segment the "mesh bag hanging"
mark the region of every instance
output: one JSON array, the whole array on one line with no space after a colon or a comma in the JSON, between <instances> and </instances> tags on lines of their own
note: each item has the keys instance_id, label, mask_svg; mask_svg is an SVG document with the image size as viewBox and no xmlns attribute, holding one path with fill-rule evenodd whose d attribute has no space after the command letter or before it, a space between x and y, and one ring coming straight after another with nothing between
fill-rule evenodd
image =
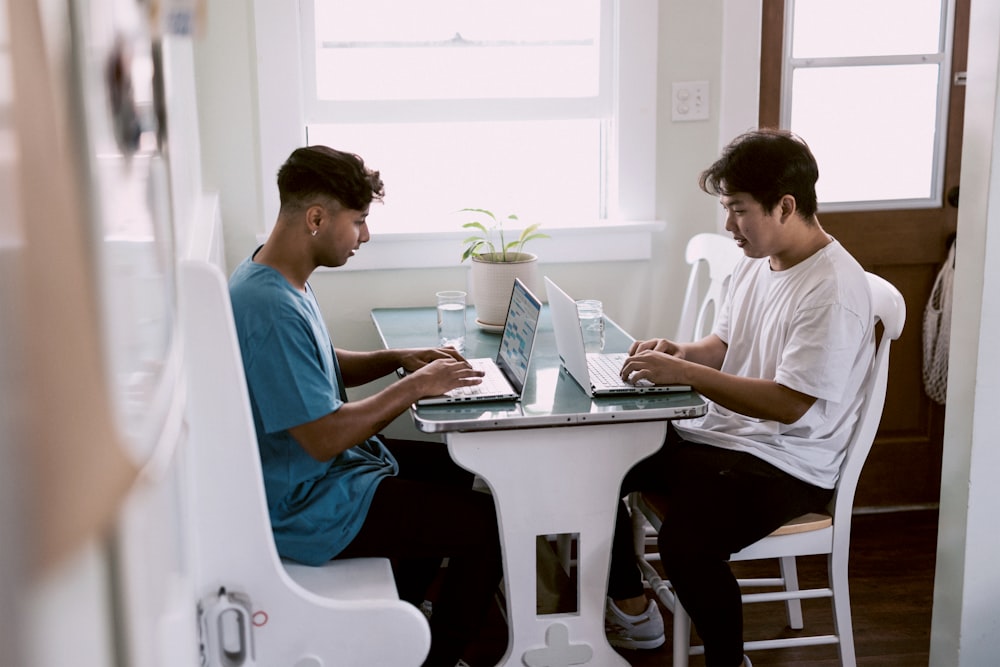
<instances>
[{"instance_id":1,"label":"mesh bag hanging","mask_svg":"<svg viewBox=\"0 0 1000 667\"><path fill-rule=\"evenodd\" d=\"M948 255L937 276L924 312L923 325L923 380L925 391L930 398L939 404L945 404L947 389L948 359L950 339L955 247L954 241L949 248Z\"/></svg>"}]
</instances>

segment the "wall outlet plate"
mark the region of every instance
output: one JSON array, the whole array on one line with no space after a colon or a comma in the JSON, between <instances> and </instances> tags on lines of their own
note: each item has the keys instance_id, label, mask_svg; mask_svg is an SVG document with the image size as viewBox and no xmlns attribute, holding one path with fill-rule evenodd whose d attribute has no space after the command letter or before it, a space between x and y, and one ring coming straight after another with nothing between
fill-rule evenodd
<instances>
[{"instance_id":1,"label":"wall outlet plate","mask_svg":"<svg viewBox=\"0 0 1000 667\"><path fill-rule=\"evenodd\" d=\"M673 82L672 87L671 107L673 121L686 121L707 120L709 116L709 81L691 81L689 82Z\"/></svg>"}]
</instances>

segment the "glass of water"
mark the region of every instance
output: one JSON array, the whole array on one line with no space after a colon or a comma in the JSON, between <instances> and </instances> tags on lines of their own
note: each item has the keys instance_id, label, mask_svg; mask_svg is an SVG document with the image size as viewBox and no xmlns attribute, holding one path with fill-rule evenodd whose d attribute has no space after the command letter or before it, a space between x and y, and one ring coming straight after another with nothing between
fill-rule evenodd
<instances>
[{"instance_id":1,"label":"glass of water","mask_svg":"<svg viewBox=\"0 0 1000 667\"><path fill-rule=\"evenodd\" d=\"M587 353L603 351L605 344L605 326L602 302L597 299L577 300L577 309Z\"/></svg>"},{"instance_id":2,"label":"glass of water","mask_svg":"<svg viewBox=\"0 0 1000 667\"><path fill-rule=\"evenodd\" d=\"M462 354L465 350L466 326L466 292L455 290L437 292L437 328L439 344L444 347L452 347Z\"/></svg>"}]
</instances>

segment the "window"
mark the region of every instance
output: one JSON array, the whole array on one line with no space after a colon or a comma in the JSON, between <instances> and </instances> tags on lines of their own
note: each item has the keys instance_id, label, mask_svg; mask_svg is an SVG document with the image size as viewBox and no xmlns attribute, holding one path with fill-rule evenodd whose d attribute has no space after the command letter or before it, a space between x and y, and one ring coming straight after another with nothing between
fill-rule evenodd
<instances>
[{"instance_id":1,"label":"window","mask_svg":"<svg viewBox=\"0 0 1000 667\"><path fill-rule=\"evenodd\" d=\"M835 3L822 0L788 0L786 7L785 65L783 69L782 124L806 138L823 168L816 190L825 210L849 210L881 208L914 208L940 205L950 72L952 0L842 0Z\"/></svg>"},{"instance_id":2,"label":"window","mask_svg":"<svg viewBox=\"0 0 1000 667\"><path fill-rule=\"evenodd\" d=\"M375 100L594 98L599 94L601 51L610 45L601 42L600 0L505 0L501 1L431 0L404 4L394 0L315 0L303 5L303 32L314 39L316 100L368 101Z\"/></svg>"},{"instance_id":3,"label":"window","mask_svg":"<svg viewBox=\"0 0 1000 667\"><path fill-rule=\"evenodd\" d=\"M655 203L656 0L427 0L414 4L389 0L299 0L256 0L263 183L273 183L273 173L295 145L322 143L357 153L384 176L386 201L373 210L373 242L363 257L351 261L356 269L372 258L371 247L405 240L406 250L376 259L379 266L454 265L455 236L462 236L460 208L477 207L517 214L524 225L540 221L554 237L564 230L576 239L615 227L615 242L597 241L594 259L648 258L648 236ZM268 226L277 210L277 197L265 189ZM430 257L438 247L447 248L440 261ZM414 242L429 243L416 256ZM297 53L287 45L301 44Z\"/></svg>"},{"instance_id":4,"label":"window","mask_svg":"<svg viewBox=\"0 0 1000 667\"><path fill-rule=\"evenodd\" d=\"M315 0L313 12L303 3L302 31L315 48L303 52L308 143L322 143L357 152L382 171L389 195L378 212L379 226L405 232L417 217L424 232L455 229L457 209L472 206L488 208L502 214L515 212L525 220L543 220L558 216L592 220L606 217L602 191L601 170L611 113L607 75L602 87L602 53L611 54L607 40L601 40L600 0L511 0L499 1L433 0L417 3L399 3L394 0Z\"/></svg>"}]
</instances>

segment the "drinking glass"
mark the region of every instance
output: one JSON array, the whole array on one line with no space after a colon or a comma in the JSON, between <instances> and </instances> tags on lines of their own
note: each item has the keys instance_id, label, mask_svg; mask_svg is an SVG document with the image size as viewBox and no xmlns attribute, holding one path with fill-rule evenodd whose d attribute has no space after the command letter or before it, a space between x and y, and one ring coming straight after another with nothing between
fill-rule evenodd
<instances>
[{"instance_id":1,"label":"drinking glass","mask_svg":"<svg viewBox=\"0 0 1000 667\"><path fill-rule=\"evenodd\" d=\"M587 353L603 351L605 344L605 326L602 301L587 299L577 301L577 309Z\"/></svg>"},{"instance_id":2,"label":"drinking glass","mask_svg":"<svg viewBox=\"0 0 1000 667\"><path fill-rule=\"evenodd\" d=\"M437 328L439 344L444 347L452 347L464 354L466 333L466 292L455 290L437 292Z\"/></svg>"}]
</instances>

